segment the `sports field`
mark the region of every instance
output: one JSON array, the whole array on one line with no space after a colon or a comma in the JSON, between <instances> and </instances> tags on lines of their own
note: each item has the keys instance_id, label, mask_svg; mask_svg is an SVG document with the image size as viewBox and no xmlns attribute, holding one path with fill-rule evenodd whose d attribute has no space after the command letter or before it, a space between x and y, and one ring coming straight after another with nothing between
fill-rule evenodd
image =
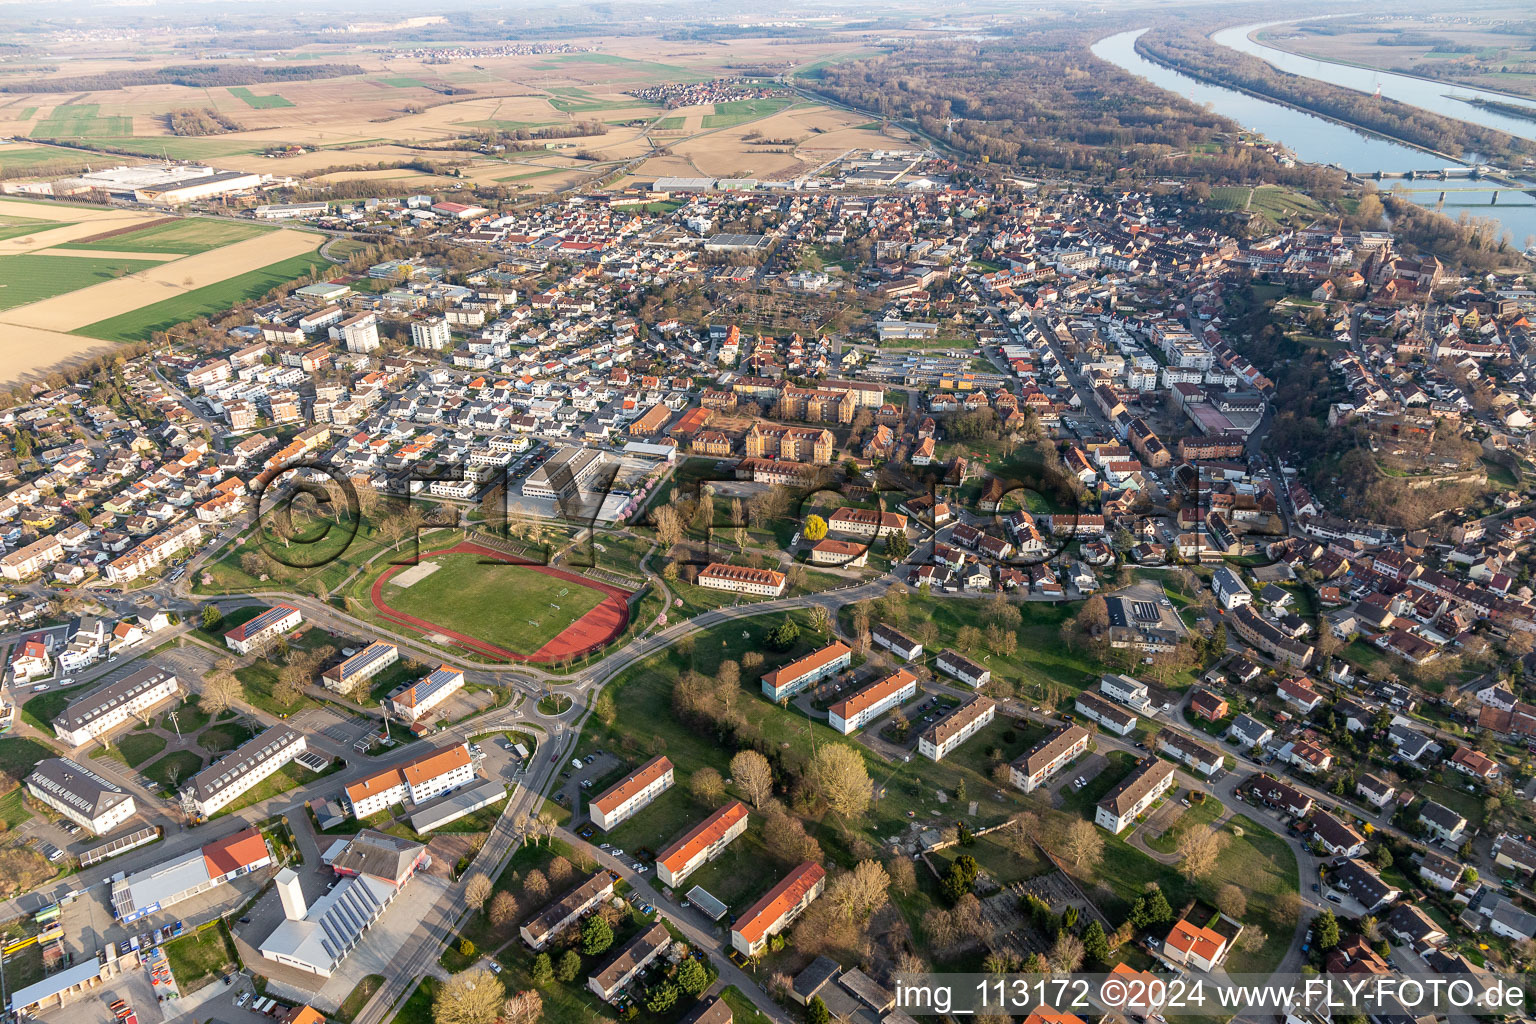
<instances>
[{"instance_id":1,"label":"sports field","mask_svg":"<svg viewBox=\"0 0 1536 1024\"><path fill-rule=\"evenodd\" d=\"M135 252L189 255L201 253L259 235L270 229L261 226L211 218L170 219L141 229L116 233L64 244L57 248L114 252Z\"/></svg>"},{"instance_id":2,"label":"sports field","mask_svg":"<svg viewBox=\"0 0 1536 1024\"><path fill-rule=\"evenodd\" d=\"M25 254L12 256L0 256L0 309L8 309L116 279L159 264L150 261L119 258L95 258Z\"/></svg>"},{"instance_id":3,"label":"sports field","mask_svg":"<svg viewBox=\"0 0 1536 1024\"><path fill-rule=\"evenodd\" d=\"M481 556L470 554L450 554L433 557L392 577L383 589L383 597L394 610L446 627L519 654L531 655L603 601L604 593L524 566L485 563ZM425 573L420 572L426 565L435 567ZM403 579L409 586L396 585Z\"/></svg>"}]
</instances>

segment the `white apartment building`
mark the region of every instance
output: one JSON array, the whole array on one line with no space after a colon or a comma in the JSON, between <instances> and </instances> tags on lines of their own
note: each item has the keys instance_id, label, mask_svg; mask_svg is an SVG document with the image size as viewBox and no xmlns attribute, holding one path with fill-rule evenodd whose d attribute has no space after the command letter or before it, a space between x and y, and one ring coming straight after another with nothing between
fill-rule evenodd
<instances>
[{"instance_id":1,"label":"white apartment building","mask_svg":"<svg viewBox=\"0 0 1536 1024\"><path fill-rule=\"evenodd\" d=\"M550 904L520 927L520 934L527 945L536 950L542 949L555 936L587 911L612 895L614 880L606 870L599 870L558 901Z\"/></svg>"},{"instance_id":2,"label":"white apartment building","mask_svg":"<svg viewBox=\"0 0 1536 1024\"><path fill-rule=\"evenodd\" d=\"M192 777L181 791L183 803L191 808L202 818L210 817L289 763L306 749L305 737L288 726L277 725L268 728Z\"/></svg>"},{"instance_id":3,"label":"white apartment building","mask_svg":"<svg viewBox=\"0 0 1536 1024\"><path fill-rule=\"evenodd\" d=\"M819 864L807 861L796 867L779 883L739 917L731 932L732 947L746 956L755 956L764 948L769 938L786 928L825 890L826 872Z\"/></svg>"},{"instance_id":4,"label":"white apartment building","mask_svg":"<svg viewBox=\"0 0 1536 1024\"><path fill-rule=\"evenodd\" d=\"M165 562L178 552L198 542L202 535L202 524L197 518L189 518L180 523L150 537L123 555L109 562L106 568L105 577L110 582L125 582L139 578Z\"/></svg>"},{"instance_id":5,"label":"white apartment building","mask_svg":"<svg viewBox=\"0 0 1536 1024\"><path fill-rule=\"evenodd\" d=\"M763 693L776 701L801 690L847 667L851 662L851 649L840 642L834 641L823 648L773 671L764 674L761 680Z\"/></svg>"},{"instance_id":6,"label":"white apartment building","mask_svg":"<svg viewBox=\"0 0 1536 1024\"><path fill-rule=\"evenodd\" d=\"M321 681L326 689L344 695L348 695L399 660L399 649L395 644L383 641L375 641L338 664L321 673Z\"/></svg>"},{"instance_id":7,"label":"white apartment building","mask_svg":"<svg viewBox=\"0 0 1536 1024\"><path fill-rule=\"evenodd\" d=\"M695 870L719 856L731 842L746 830L749 820L747 808L739 801L733 801L712 814L682 837L660 851L656 859L657 878L665 885L675 889Z\"/></svg>"},{"instance_id":8,"label":"white apartment building","mask_svg":"<svg viewBox=\"0 0 1536 1024\"><path fill-rule=\"evenodd\" d=\"M635 936L604 965L589 976L588 988L601 999L610 1002L650 963L670 947L671 937L666 925L659 921Z\"/></svg>"},{"instance_id":9,"label":"white apartment building","mask_svg":"<svg viewBox=\"0 0 1536 1024\"><path fill-rule=\"evenodd\" d=\"M996 703L990 699L982 696L975 696L965 702L948 715L931 725L920 734L918 744L919 753L935 761L940 760L949 753L960 746L995 719Z\"/></svg>"},{"instance_id":10,"label":"white apartment building","mask_svg":"<svg viewBox=\"0 0 1536 1024\"><path fill-rule=\"evenodd\" d=\"M1078 712L1101 727L1120 736L1128 735L1135 729L1139 720L1137 716L1091 691L1082 691L1075 700L1075 707Z\"/></svg>"},{"instance_id":11,"label":"white apartment building","mask_svg":"<svg viewBox=\"0 0 1536 1024\"><path fill-rule=\"evenodd\" d=\"M786 575L777 571L718 563L710 563L697 577L698 585L706 588L772 597L782 596L787 582Z\"/></svg>"},{"instance_id":12,"label":"white apartment building","mask_svg":"<svg viewBox=\"0 0 1536 1024\"><path fill-rule=\"evenodd\" d=\"M411 341L414 346L433 351L442 351L451 347L452 341L450 326L445 318L433 317L425 320L415 321L411 324Z\"/></svg>"},{"instance_id":13,"label":"white apartment building","mask_svg":"<svg viewBox=\"0 0 1536 1024\"><path fill-rule=\"evenodd\" d=\"M465 686L464 672L446 665L441 665L422 678L405 684L391 692L388 699L392 713L403 721L416 722Z\"/></svg>"},{"instance_id":14,"label":"white apartment building","mask_svg":"<svg viewBox=\"0 0 1536 1024\"><path fill-rule=\"evenodd\" d=\"M955 652L947 650L940 652L936 660L936 667L946 674L978 689L990 681L991 673L989 669Z\"/></svg>"},{"instance_id":15,"label":"white apartment building","mask_svg":"<svg viewBox=\"0 0 1536 1024\"><path fill-rule=\"evenodd\" d=\"M1031 792L1045 783L1061 769L1087 750L1089 739L1088 730L1076 725L1063 725L1045 738L1010 765L1010 783L1025 792Z\"/></svg>"},{"instance_id":16,"label":"white apartment building","mask_svg":"<svg viewBox=\"0 0 1536 1024\"><path fill-rule=\"evenodd\" d=\"M343 341L348 352L362 354L372 353L378 350L380 346L377 316L369 312L355 315L342 321L331 328L331 337Z\"/></svg>"},{"instance_id":17,"label":"white apartment building","mask_svg":"<svg viewBox=\"0 0 1536 1024\"><path fill-rule=\"evenodd\" d=\"M916 676L904 669L899 669L890 675L864 688L829 708L829 725L846 736L894 708L917 694Z\"/></svg>"},{"instance_id":18,"label":"white apartment building","mask_svg":"<svg viewBox=\"0 0 1536 1024\"><path fill-rule=\"evenodd\" d=\"M1095 823L1117 834L1130 824L1175 783L1175 771L1174 766L1155 756L1148 756L1135 767L1132 772L1102 799L1096 807Z\"/></svg>"},{"instance_id":19,"label":"white apartment building","mask_svg":"<svg viewBox=\"0 0 1536 1024\"><path fill-rule=\"evenodd\" d=\"M40 573L50 565L64 557L65 551L57 536L49 535L0 557L0 577L18 582Z\"/></svg>"},{"instance_id":20,"label":"white apartment building","mask_svg":"<svg viewBox=\"0 0 1536 1024\"><path fill-rule=\"evenodd\" d=\"M355 818L362 819L396 804L419 804L465 785L476 778L474 763L465 743L438 749L399 765L392 766L346 787L344 793Z\"/></svg>"},{"instance_id":21,"label":"white apartment building","mask_svg":"<svg viewBox=\"0 0 1536 1024\"><path fill-rule=\"evenodd\" d=\"M148 667L73 700L53 723L58 738L73 747L97 740L179 694L179 684L175 673L160 668Z\"/></svg>"},{"instance_id":22,"label":"white apartment building","mask_svg":"<svg viewBox=\"0 0 1536 1024\"><path fill-rule=\"evenodd\" d=\"M104 835L136 814L136 806L132 795L71 759L63 758L47 758L37 764L26 780L26 788L30 795L96 835Z\"/></svg>"},{"instance_id":23,"label":"white apartment building","mask_svg":"<svg viewBox=\"0 0 1536 1024\"><path fill-rule=\"evenodd\" d=\"M226 632L223 636L227 646L241 654L247 654L263 646L278 636L295 628L302 622L302 614L297 607L285 604L277 604L266 609L248 621Z\"/></svg>"},{"instance_id":24,"label":"white apartment building","mask_svg":"<svg viewBox=\"0 0 1536 1024\"><path fill-rule=\"evenodd\" d=\"M607 832L645 807L673 785L674 769L669 759L664 755L653 759L588 803L589 816L594 824Z\"/></svg>"}]
</instances>

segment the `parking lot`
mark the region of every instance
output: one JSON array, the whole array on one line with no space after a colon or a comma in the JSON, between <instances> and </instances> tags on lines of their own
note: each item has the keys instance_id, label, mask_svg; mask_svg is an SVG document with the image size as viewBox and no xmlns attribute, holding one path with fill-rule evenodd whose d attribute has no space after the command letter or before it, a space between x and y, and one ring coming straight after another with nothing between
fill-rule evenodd
<instances>
[{"instance_id":1,"label":"parking lot","mask_svg":"<svg viewBox=\"0 0 1536 1024\"><path fill-rule=\"evenodd\" d=\"M380 728L373 720L359 716L346 714L331 706L309 708L294 716L290 724L295 728L309 735L323 736L342 746L348 746Z\"/></svg>"},{"instance_id":2,"label":"parking lot","mask_svg":"<svg viewBox=\"0 0 1536 1024\"><path fill-rule=\"evenodd\" d=\"M587 803L591 798L600 794L605 787L600 787L598 783L625 763L616 756L603 750L587 756L580 768L573 760L568 760L562 767L560 775L562 782L558 791L554 796L556 802L575 811L572 820L573 826L588 820L585 811Z\"/></svg>"}]
</instances>

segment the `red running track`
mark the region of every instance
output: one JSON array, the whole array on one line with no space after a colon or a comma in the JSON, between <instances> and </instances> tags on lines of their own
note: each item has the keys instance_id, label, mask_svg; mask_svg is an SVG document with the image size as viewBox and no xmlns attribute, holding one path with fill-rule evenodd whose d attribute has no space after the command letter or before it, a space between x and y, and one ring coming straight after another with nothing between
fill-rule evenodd
<instances>
[{"instance_id":1,"label":"red running track","mask_svg":"<svg viewBox=\"0 0 1536 1024\"><path fill-rule=\"evenodd\" d=\"M465 649L499 660L548 664L564 658L578 657L602 647L622 635L629 621L628 591L570 572L526 561L474 543L464 542L448 548L422 554L419 559L451 554L475 554L500 563L523 566L578 586L596 590L606 595L602 602L566 628L531 655L522 655L395 609L382 599L382 587L397 572L409 566L394 566L379 577L371 587L370 600L377 611L386 618L421 632L445 635Z\"/></svg>"}]
</instances>

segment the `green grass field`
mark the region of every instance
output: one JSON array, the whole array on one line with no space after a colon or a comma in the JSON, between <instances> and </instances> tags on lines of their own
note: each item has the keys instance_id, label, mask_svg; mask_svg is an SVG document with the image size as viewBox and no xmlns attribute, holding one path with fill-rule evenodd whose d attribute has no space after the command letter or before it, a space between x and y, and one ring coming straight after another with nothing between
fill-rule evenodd
<instances>
[{"instance_id":1,"label":"green grass field","mask_svg":"<svg viewBox=\"0 0 1536 1024\"><path fill-rule=\"evenodd\" d=\"M377 80L382 84L395 88L427 88L426 83L414 77L401 76L397 77L381 78Z\"/></svg>"},{"instance_id":2,"label":"green grass field","mask_svg":"<svg viewBox=\"0 0 1536 1024\"><path fill-rule=\"evenodd\" d=\"M29 254L0 257L0 309L7 309L74 291L118 278L137 271L157 266L157 262L119 258L82 258Z\"/></svg>"},{"instance_id":3,"label":"green grass field","mask_svg":"<svg viewBox=\"0 0 1536 1024\"><path fill-rule=\"evenodd\" d=\"M83 168L94 161L92 154L44 146L30 146L21 144L0 145L0 169L9 172L41 173L46 172L66 173Z\"/></svg>"},{"instance_id":4,"label":"green grass field","mask_svg":"<svg viewBox=\"0 0 1536 1024\"><path fill-rule=\"evenodd\" d=\"M169 221L95 241L66 242L58 248L95 251L155 253L194 255L257 236L270 229L261 226L211 218L194 218Z\"/></svg>"},{"instance_id":5,"label":"green grass field","mask_svg":"<svg viewBox=\"0 0 1536 1024\"><path fill-rule=\"evenodd\" d=\"M31 235L39 231L51 229L62 226L67 222L53 221L35 218L21 217L4 214L0 214L0 240Z\"/></svg>"},{"instance_id":6,"label":"green grass field","mask_svg":"<svg viewBox=\"0 0 1536 1024\"><path fill-rule=\"evenodd\" d=\"M681 116L671 116L662 118L655 122L652 127L658 130L679 130L683 128L686 118Z\"/></svg>"},{"instance_id":7,"label":"green grass field","mask_svg":"<svg viewBox=\"0 0 1536 1024\"><path fill-rule=\"evenodd\" d=\"M265 109L289 107L295 106L292 102L278 94L262 95L253 94L247 87L230 87L228 91L252 108L257 109Z\"/></svg>"},{"instance_id":8,"label":"green grass field","mask_svg":"<svg viewBox=\"0 0 1536 1024\"><path fill-rule=\"evenodd\" d=\"M33 129L32 136L40 138L94 138L131 135L133 130L132 117L123 115L100 116L98 104L63 104L53 109L48 116Z\"/></svg>"},{"instance_id":9,"label":"green grass field","mask_svg":"<svg viewBox=\"0 0 1536 1024\"><path fill-rule=\"evenodd\" d=\"M316 252L290 258L250 272L84 327L71 333L105 340L132 341L147 338L152 332L166 330L180 323L227 310L237 303L261 297L274 288L327 264ZM70 262L93 262L67 257L59 257ZM0 300L0 308L4 308L4 300Z\"/></svg>"},{"instance_id":10,"label":"green grass field","mask_svg":"<svg viewBox=\"0 0 1536 1024\"><path fill-rule=\"evenodd\" d=\"M455 630L519 654L531 654L602 601L604 594L524 567L482 563L478 554L443 555L428 561L440 567L408 588L394 585L395 576L384 586L383 599L397 611Z\"/></svg>"},{"instance_id":11,"label":"green grass field","mask_svg":"<svg viewBox=\"0 0 1536 1024\"><path fill-rule=\"evenodd\" d=\"M223 923L219 922L208 928L192 932L165 944L164 949L174 975L183 993L194 990L212 982L214 976L239 965L239 959L232 940Z\"/></svg>"},{"instance_id":12,"label":"green grass field","mask_svg":"<svg viewBox=\"0 0 1536 1024\"><path fill-rule=\"evenodd\" d=\"M169 789L185 781L198 772L202 766L202 757L191 751L183 750L170 753L143 767L142 774Z\"/></svg>"},{"instance_id":13,"label":"green grass field","mask_svg":"<svg viewBox=\"0 0 1536 1024\"><path fill-rule=\"evenodd\" d=\"M714 113L703 116L702 127L706 129L732 127L754 119L775 113L787 107L791 101L787 99L775 98L759 98L761 99L738 100L714 104Z\"/></svg>"}]
</instances>

